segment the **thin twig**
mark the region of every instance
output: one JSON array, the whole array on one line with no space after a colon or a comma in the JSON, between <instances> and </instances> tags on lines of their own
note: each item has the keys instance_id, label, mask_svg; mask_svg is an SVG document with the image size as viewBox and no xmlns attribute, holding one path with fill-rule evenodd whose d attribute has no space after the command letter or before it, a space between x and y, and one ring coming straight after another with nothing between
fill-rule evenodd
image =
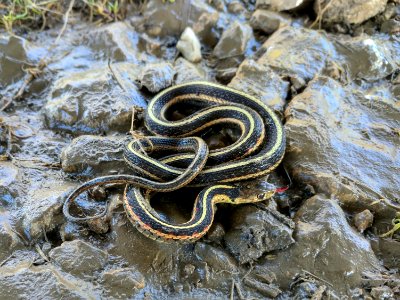
<instances>
[{"instance_id":1,"label":"thin twig","mask_svg":"<svg viewBox=\"0 0 400 300\"><path fill-rule=\"evenodd\" d=\"M303 269L302 272L313 277L314 278L319 280L331 286L332 288L333 286L334 285L329 282L325 280L310 272Z\"/></svg>"},{"instance_id":2,"label":"thin twig","mask_svg":"<svg viewBox=\"0 0 400 300\"><path fill-rule=\"evenodd\" d=\"M234 298L234 286L235 288L234 283L235 283L233 278L232 281L230 293L230 300L233 300Z\"/></svg>"},{"instance_id":3,"label":"thin twig","mask_svg":"<svg viewBox=\"0 0 400 300\"><path fill-rule=\"evenodd\" d=\"M1 267L8 261L15 256L13 255L15 254L12 254L10 255L0 263L0 267Z\"/></svg>"},{"instance_id":4,"label":"thin twig","mask_svg":"<svg viewBox=\"0 0 400 300\"><path fill-rule=\"evenodd\" d=\"M311 25L310 28L313 28L318 22L319 26L319 29L321 29L322 23L322 18L324 14L329 7L334 1L335 0L330 0L322 10L321 9L321 0L317 0L318 9L318 13L317 17Z\"/></svg>"},{"instance_id":5,"label":"thin twig","mask_svg":"<svg viewBox=\"0 0 400 300\"><path fill-rule=\"evenodd\" d=\"M48 262L50 261L49 259L44 253L38 244L35 244L35 248L38 253L41 257L42 258L46 261Z\"/></svg>"},{"instance_id":6,"label":"thin twig","mask_svg":"<svg viewBox=\"0 0 400 300\"><path fill-rule=\"evenodd\" d=\"M64 23L62 28L57 37L55 41L55 43L56 45L64 32L66 28L68 23L69 15L74 5L75 0L71 0L69 4L69 6L64 16Z\"/></svg>"}]
</instances>

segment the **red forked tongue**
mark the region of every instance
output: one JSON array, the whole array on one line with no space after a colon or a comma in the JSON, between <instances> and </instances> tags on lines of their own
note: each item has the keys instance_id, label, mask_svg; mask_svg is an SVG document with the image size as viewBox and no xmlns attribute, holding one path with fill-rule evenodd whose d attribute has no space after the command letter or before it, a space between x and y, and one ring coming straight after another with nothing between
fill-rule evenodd
<instances>
[{"instance_id":1,"label":"red forked tongue","mask_svg":"<svg viewBox=\"0 0 400 300\"><path fill-rule=\"evenodd\" d=\"M275 193L282 193L289 189L289 185L286 186L282 187L280 187L275 189Z\"/></svg>"}]
</instances>

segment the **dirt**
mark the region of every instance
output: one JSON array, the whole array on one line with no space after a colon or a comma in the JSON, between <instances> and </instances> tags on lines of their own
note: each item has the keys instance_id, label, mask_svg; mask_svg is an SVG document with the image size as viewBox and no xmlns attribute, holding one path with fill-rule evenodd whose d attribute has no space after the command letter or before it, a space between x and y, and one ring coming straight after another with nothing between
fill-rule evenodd
<instances>
[{"instance_id":1,"label":"dirt","mask_svg":"<svg viewBox=\"0 0 400 300\"><path fill-rule=\"evenodd\" d=\"M382 238L393 226L392 222L400 208L400 156L400 105L398 1L337 1L329 7L327 1L165 1L151 0L129 13L125 20L97 26L81 20L78 9L72 11L65 31L58 42L54 42L63 25L42 31L34 31L16 36L0 30L0 107L9 102L0 114L0 299L59 299L266 299L327 299L347 297L354 299L396 299L400 297L400 232ZM255 96L271 107L282 119L287 137L287 150L283 163L293 181L290 189L259 205L222 206L218 208L212 228L204 238L192 244L161 243L145 237L131 225L122 207L120 186L98 189L76 201L81 210L88 214L100 213L107 199L110 204L107 216L84 225L68 222L62 214L62 205L71 190L85 180L103 175L130 172L122 157L123 144L130 139L130 129L147 135L140 115L151 97L166 87L194 80L204 80L222 83ZM173 222L183 222L189 218L198 189L184 189L156 196L151 203L161 217ZM201 61L193 64L182 56L176 46L186 27L191 27L201 44ZM223 144L233 136L233 132L221 131L207 141L214 146ZM283 175L277 172L266 178L258 179L260 183L285 181ZM44 59L45 65L40 71L37 64Z\"/></svg>"}]
</instances>

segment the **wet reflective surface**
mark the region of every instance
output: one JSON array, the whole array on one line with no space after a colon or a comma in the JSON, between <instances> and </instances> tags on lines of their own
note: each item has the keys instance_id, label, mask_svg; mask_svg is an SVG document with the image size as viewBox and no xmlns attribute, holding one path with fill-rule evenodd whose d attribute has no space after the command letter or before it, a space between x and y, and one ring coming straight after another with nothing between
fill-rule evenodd
<instances>
[{"instance_id":1,"label":"wet reflective surface","mask_svg":"<svg viewBox=\"0 0 400 300\"><path fill-rule=\"evenodd\" d=\"M400 248L399 233L383 238L379 236L392 228L391 222L400 208L400 130L400 80L399 76L400 46L396 33L395 5L386 1L363 1L349 8L347 1L337 1L322 17L322 30L315 30L308 18L320 9L310 1L240 1L177 1L173 3L151 0L123 21L97 26L73 17L59 43L48 50L61 28L34 32L18 37L0 31L0 94L3 98L1 106L15 95L42 58L46 58L46 65L0 115L0 299L8 299L19 294L20 298L65 299L193 299L298 298L329 299L346 296L356 299L393 299L400 297L399 259ZM130 137L132 107L146 108L148 100L159 91L169 86L195 80L220 82L258 97L282 117L287 137L287 151L283 163L294 183L289 190L260 205L219 206L212 229L204 238L193 244L158 243L140 234L127 219L121 203L122 188L113 187L80 197L77 202L87 215L103 210L104 199L110 200L110 211L104 218L82 225L67 222L62 214L62 204L69 192L83 180L103 175L130 172L122 157L122 147ZM198 190L185 190L156 196L151 203L163 218L177 222L188 220ZM184 29L190 25L202 45L202 61L193 64L180 55L176 45ZM211 145L219 146L236 135L231 130L223 130L207 140ZM273 174L268 178L260 178L261 185L268 181L280 185L285 179L279 174ZM141 117L136 115L133 129L146 132Z\"/></svg>"}]
</instances>

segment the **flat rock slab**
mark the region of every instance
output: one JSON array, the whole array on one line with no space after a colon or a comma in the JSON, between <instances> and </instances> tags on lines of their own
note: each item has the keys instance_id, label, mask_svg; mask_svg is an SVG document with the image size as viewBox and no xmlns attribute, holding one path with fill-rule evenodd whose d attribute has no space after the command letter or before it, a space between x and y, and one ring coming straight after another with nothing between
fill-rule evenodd
<instances>
[{"instance_id":1,"label":"flat rock slab","mask_svg":"<svg viewBox=\"0 0 400 300\"><path fill-rule=\"evenodd\" d=\"M286 121L285 127L287 135L287 150L285 158L285 164L295 179L305 183L310 183L320 192L337 195L341 202L346 206L364 207L374 201L383 197L393 201L400 198L399 188L400 182L400 159L398 149L400 142L398 131L400 124L399 112L400 108L392 98L375 98L371 99L350 87L345 87L330 78L320 77L311 82L303 93L293 98L285 111Z\"/></svg>"},{"instance_id":2,"label":"flat rock slab","mask_svg":"<svg viewBox=\"0 0 400 300\"><path fill-rule=\"evenodd\" d=\"M142 289L145 287L145 280L142 274L134 268L122 268L120 269L115 269L104 272L101 276L101 281L104 287L105 291L107 295L119 299L132 297Z\"/></svg>"},{"instance_id":3,"label":"flat rock slab","mask_svg":"<svg viewBox=\"0 0 400 300\"><path fill-rule=\"evenodd\" d=\"M139 71L137 65L125 63L108 66L96 67L88 70L66 75L55 82L52 88L49 99L43 109L43 113L46 124L50 129L79 133L100 133L114 131L128 132L130 126L133 106L146 107L146 103L145 99L132 82L136 81Z\"/></svg>"},{"instance_id":4,"label":"flat rock slab","mask_svg":"<svg viewBox=\"0 0 400 300\"><path fill-rule=\"evenodd\" d=\"M100 297L100 292L96 290L95 286L90 283L83 281L61 271L50 264L39 266L32 266L31 262L25 261L13 266L5 266L0 268L0 299L14 299L18 296L18 299L85 299L95 299Z\"/></svg>"},{"instance_id":5,"label":"flat rock slab","mask_svg":"<svg viewBox=\"0 0 400 300\"><path fill-rule=\"evenodd\" d=\"M298 77L306 82L310 80L325 69L327 61L337 53L334 46L327 36L316 31L303 28L285 27L276 31L263 45L264 54L258 59L258 63L264 65L268 65L280 75L291 77Z\"/></svg>"},{"instance_id":6,"label":"flat rock slab","mask_svg":"<svg viewBox=\"0 0 400 300\"><path fill-rule=\"evenodd\" d=\"M289 89L289 82L283 80L267 65L258 63L258 61L247 59L240 66L235 76L229 84L229 86L238 90L243 91L253 96L262 101L277 112L282 113L285 105Z\"/></svg>"},{"instance_id":7,"label":"flat rock slab","mask_svg":"<svg viewBox=\"0 0 400 300\"><path fill-rule=\"evenodd\" d=\"M104 267L107 262L108 258L108 254L102 250L99 249L87 243L80 240L71 241L65 242L60 246L51 250L48 256L57 263L63 269L68 272L78 275L82 274L85 275L93 276L93 272L97 271Z\"/></svg>"},{"instance_id":8,"label":"flat rock slab","mask_svg":"<svg viewBox=\"0 0 400 300\"><path fill-rule=\"evenodd\" d=\"M35 187L30 185L30 189L26 195L20 199L22 223L26 234L28 234L30 238L36 239L43 235L43 231L50 231L64 222L64 218L61 212L61 208L65 200L75 185L68 182L57 180L53 178L43 178L43 182Z\"/></svg>"},{"instance_id":9,"label":"flat rock slab","mask_svg":"<svg viewBox=\"0 0 400 300\"><path fill-rule=\"evenodd\" d=\"M270 271L275 273L279 284L281 288L286 288L295 276L305 271L313 274L330 283L335 291L345 292L349 288L360 286L363 272L375 272L380 270L379 261L375 256L368 241L348 224L345 214L337 203L333 200L320 195L316 195L306 201L297 213L295 218L296 224L295 238L296 242L286 250L277 252L274 260L266 260L264 267Z\"/></svg>"},{"instance_id":10,"label":"flat rock slab","mask_svg":"<svg viewBox=\"0 0 400 300\"><path fill-rule=\"evenodd\" d=\"M61 156L62 168L64 172L73 173L78 173L82 172L86 174L105 174L108 172L113 171L128 172L128 168L123 157L123 148L128 138L118 136L104 137L92 135L82 135L82 136L75 138L68 146L63 149Z\"/></svg>"}]
</instances>

